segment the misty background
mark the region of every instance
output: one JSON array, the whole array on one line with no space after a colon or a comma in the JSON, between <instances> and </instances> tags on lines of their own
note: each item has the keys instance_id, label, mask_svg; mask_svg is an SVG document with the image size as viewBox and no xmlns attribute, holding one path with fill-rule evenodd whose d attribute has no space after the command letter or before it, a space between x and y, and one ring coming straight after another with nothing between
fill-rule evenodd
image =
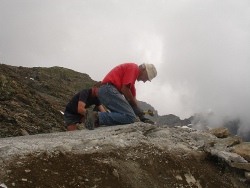
<instances>
[{"instance_id":1,"label":"misty background","mask_svg":"<svg viewBox=\"0 0 250 188\"><path fill-rule=\"evenodd\" d=\"M209 121L213 127L219 126L221 120L239 118L241 125L238 132L244 134L250 131L250 86L250 0L244 0L144 0L59 0L0 0L0 63L16 66L33 67L44 67L59 66L71 69L83 73L89 74L91 78L97 81L102 80L107 73L115 66L125 62L134 62L138 64L147 63L153 63L158 71L157 77L150 82L137 82L137 99L149 103L158 111L159 115L174 114L182 118L187 118L195 113L212 114Z\"/></svg>"}]
</instances>

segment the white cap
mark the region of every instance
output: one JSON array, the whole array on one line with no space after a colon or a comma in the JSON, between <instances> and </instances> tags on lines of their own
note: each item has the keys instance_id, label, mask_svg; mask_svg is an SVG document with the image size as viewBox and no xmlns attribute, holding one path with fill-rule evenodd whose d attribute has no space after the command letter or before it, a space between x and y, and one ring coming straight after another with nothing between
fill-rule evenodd
<instances>
[{"instance_id":1,"label":"white cap","mask_svg":"<svg viewBox=\"0 0 250 188\"><path fill-rule=\"evenodd\" d=\"M150 64L144 63L148 76L149 81L153 80L152 79L156 77L157 73L155 66L152 64Z\"/></svg>"}]
</instances>

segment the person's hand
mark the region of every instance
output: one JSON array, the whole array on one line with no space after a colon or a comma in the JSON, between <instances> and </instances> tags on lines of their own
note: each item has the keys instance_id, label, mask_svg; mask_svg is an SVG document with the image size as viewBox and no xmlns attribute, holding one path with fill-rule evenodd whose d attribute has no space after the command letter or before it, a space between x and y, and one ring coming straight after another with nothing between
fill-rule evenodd
<instances>
[{"instance_id":1,"label":"person's hand","mask_svg":"<svg viewBox=\"0 0 250 188\"><path fill-rule=\"evenodd\" d=\"M142 110L137 106L133 107L133 110L136 115L140 118L140 117L144 116L144 114Z\"/></svg>"},{"instance_id":2,"label":"person's hand","mask_svg":"<svg viewBox=\"0 0 250 188\"><path fill-rule=\"evenodd\" d=\"M153 125L157 123L153 121L147 118L146 119L143 115L143 117L139 117L142 122L152 124Z\"/></svg>"},{"instance_id":3,"label":"person's hand","mask_svg":"<svg viewBox=\"0 0 250 188\"><path fill-rule=\"evenodd\" d=\"M144 113L143 112L140 108L136 106L137 107L133 107L134 113L139 117L140 121L145 122L143 123L156 124L155 122L149 119L144 117Z\"/></svg>"}]
</instances>

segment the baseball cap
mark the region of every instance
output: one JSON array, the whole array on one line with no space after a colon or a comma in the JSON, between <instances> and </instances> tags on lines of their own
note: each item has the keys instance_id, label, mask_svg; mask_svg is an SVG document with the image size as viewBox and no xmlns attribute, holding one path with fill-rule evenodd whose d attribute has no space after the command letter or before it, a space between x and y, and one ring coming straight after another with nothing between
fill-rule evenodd
<instances>
[{"instance_id":1,"label":"baseball cap","mask_svg":"<svg viewBox=\"0 0 250 188\"><path fill-rule=\"evenodd\" d=\"M145 65L148 76L149 81L150 81L154 78L156 77L157 73L155 66L152 64L144 63L144 65Z\"/></svg>"}]
</instances>

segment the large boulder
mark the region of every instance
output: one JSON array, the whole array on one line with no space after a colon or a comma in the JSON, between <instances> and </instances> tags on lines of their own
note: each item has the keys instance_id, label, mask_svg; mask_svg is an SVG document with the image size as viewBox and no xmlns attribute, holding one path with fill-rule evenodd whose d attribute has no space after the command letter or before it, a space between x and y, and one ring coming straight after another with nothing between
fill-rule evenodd
<instances>
[{"instance_id":1,"label":"large boulder","mask_svg":"<svg viewBox=\"0 0 250 188\"><path fill-rule=\"evenodd\" d=\"M218 138L226 138L231 135L230 131L226 128L215 128L208 131L208 132L214 135Z\"/></svg>"}]
</instances>

